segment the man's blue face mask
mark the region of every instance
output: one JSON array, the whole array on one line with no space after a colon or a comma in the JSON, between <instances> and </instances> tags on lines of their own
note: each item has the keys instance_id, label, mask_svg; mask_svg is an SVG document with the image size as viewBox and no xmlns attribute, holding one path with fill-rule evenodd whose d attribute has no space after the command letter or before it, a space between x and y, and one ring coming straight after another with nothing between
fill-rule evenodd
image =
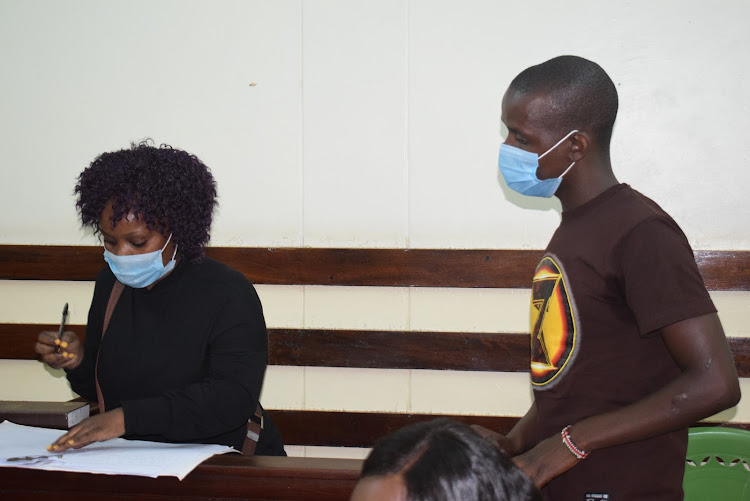
<instances>
[{"instance_id":1,"label":"man's blue face mask","mask_svg":"<svg viewBox=\"0 0 750 501\"><path fill-rule=\"evenodd\" d=\"M501 143L499 155L498 165L508 187L523 195L549 198L556 192L564 176L576 162L573 162L559 177L541 180L535 175L539 165L539 160L553 150L578 130L573 130L541 155L526 151L516 147Z\"/></svg>"}]
</instances>

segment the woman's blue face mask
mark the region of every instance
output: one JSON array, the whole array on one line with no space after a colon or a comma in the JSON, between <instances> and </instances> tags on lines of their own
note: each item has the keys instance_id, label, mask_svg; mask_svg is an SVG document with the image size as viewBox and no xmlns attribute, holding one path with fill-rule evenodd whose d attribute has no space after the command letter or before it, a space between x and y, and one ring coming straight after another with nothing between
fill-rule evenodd
<instances>
[{"instance_id":1,"label":"woman's blue face mask","mask_svg":"<svg viewBox=\"0 0 750 501\"><path fill-rule=\"evenodd\" d=\"M177 250L176 246L171 260L164 266L163 261L162 254L171 239L171 234L162 249L150 253L118 256L105 249L104 252L104 259L109 265L111 270L118 280L124 284L133 288L143 288L148 287L168 274L174 267L176 263L175 258Z\"/></svg>"},{"instance_id":2,"label":"woman's blue face mask","mask_svg":"<svg viewBox=\"0 0 750 501\"><path fill-rule=\"evenodd\" d=\"M573 130L541 155L523 150L519 148L505 144L501 144L499 154L498 165L508 187L523 195L548 198L554 195L559 187L563 177L575 163L574 161L559 177L541 180L537 177L536 173L539 165L538 161L558 146L578 130Z\"/></svg>"}]
</instances>

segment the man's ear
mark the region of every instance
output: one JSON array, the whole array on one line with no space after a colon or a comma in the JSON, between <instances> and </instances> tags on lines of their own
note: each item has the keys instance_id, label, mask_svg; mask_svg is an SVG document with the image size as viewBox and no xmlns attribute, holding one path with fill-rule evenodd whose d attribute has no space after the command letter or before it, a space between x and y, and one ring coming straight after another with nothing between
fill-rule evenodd
<instances>
[{"instance_id":1,"label":"man's ear","mask_svg":"<svg viewBox=\"0 0 750 501\"><path fill-rule=\"evenodd\" d=\"M587 154L591 145L591 141L587 132L576 132L571 137L571 145L569 151L569 159L573 162L578 162L584 158Z\"/></svg>"}]
</instances>

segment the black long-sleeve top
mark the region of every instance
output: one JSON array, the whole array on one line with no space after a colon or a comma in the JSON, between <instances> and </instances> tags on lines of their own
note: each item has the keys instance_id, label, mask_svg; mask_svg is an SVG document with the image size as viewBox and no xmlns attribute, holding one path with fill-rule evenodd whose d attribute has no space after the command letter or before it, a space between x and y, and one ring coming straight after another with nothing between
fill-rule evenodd
<instances>
[{"instance_id":1,"label":"black long-sleeve top","mask_svg":"<svg viewBox=\"0 0 750 501\"><path fill-rule=\"evenodd\" d=\"M154 441L223 444L241 450L246 433L246 422L256 408L267 363L268 340L261 304L254 287L242 274L217 261L206 258L199 264L179 262L173 271L149 290L125 287L112 315L108 329L102 339L104 313L115 278L107 266L98 274L86 328L85 349L82 363L67 374L73 390L91 401L97 401L94 376L97 353L99 357L98 376L107 411L122 407L125 420L125 438ZM255 454L284 455L279 432L264 411L264 426Z\"/></svg>"}]
</instances>

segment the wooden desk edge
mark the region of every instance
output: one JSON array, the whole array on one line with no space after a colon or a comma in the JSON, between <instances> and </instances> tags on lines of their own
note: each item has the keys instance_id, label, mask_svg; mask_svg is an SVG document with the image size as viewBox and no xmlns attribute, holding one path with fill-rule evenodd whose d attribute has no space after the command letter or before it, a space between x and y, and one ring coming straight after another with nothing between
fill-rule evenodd
<instances>
[{"instance_id":1,"label":"wooden desk edge","mask_svg":"<svg viewBox=\"0 0 750 501\"><path fill-rule=\"evenodd\" d=\"M363 461L358 459L330 458L298 457L246 456L234 453L213 456L199 465L190 475L204 473L215 475L226 474L234 474L239 469L243 470L243 475L250 476L289 476L309 478L343 478L358 479Z\"/></svg>"},{"instance_id":2,"label":"wooden desk edge","mask_svg":"<svg viewBox=\"0 0 750 501\"><path fill-rule=\"evenodd\" d=\"M282 457L248 457L237 454L226 454L211 457L199 465L181 481L174 477L148 477L66 472L4 467L0 468L0 499L44 499L66 501L85 499L115 500L152 498L178 500L222 499L231 500L327 500L347 500L359 477L362 461L354 459Z\"/></svg>"}]
</instances>

